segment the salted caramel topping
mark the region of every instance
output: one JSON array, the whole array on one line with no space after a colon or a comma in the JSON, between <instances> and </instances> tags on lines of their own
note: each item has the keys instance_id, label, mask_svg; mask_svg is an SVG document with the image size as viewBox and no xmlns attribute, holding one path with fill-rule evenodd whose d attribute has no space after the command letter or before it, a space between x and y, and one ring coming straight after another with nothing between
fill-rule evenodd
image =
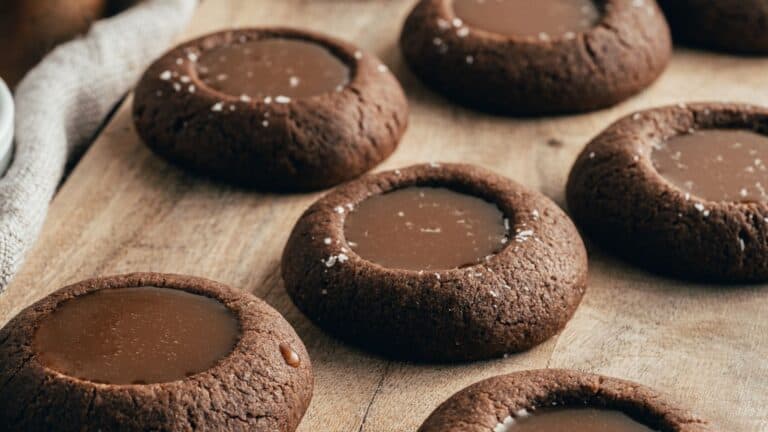
<instances>
[{"instance_id":1,"label":"salted caramel topping","mask_svg":"<svg viewBox=\"0 0 768 432\"><path fill-rule=\"evenodd\" d=\"M532 413L524 411L522 415L510 416L505 419L494 428L492 432L655 432L651 429L637 422L625 414L618 411L589 408L569 408L553 409L538 410Z\"/></svg>"},{"instance_id":2,"label":"salted caramel topping","mask_svg":"<svg viewBox=\"0 0 768 432\"><path fill-rule=\"evenodd\" d=\"M456 192L446 188L424 187L408 187L365 199L354 211L350 212L345 223L345 236L350 247L363 258L386 267L413 270L433 270L450 269L475 264L500 250L508 240L504 216L497 206L480 198Z\"/></svg>"},{"instance_id":3,"label":"salted caramel topping","mask_svg":"<svg viewBox=\"0 0 768 432\"><path fill-rule=\"evenodd\" d=\"M272 98L278 102L292 98L310 97L319 94L342 90L349 82L351 69L325 47L317 43L298 39L278 38L242 41L237 41L205 51L196 62L197 74L207 86L223 93L244 98Z\"/></svg>"},{"instance_id":4,"label":"salted caramel topping","mask_svg":"<svg viewBox=\"0 0 768 432\"><path fill-rule=\"evenodd\" d=\"M215 299L174 289L150 287L101 290L65 301L42 322L34 337L34 349L45 366L70 376L96 382L112 384L147 384L174 381L209 369L232 351L239 337L239 322L225 305Z\"/></svg>"},{"instance_id":5,"label":"salted caramel topping","mask_svg":"<svg viewBox=\"0 0 768 432\"><path fill-rule=\"evenodd\" d=\"M768 185L768 136L745 130L721 129L695 131L688 134L676 136L655 147L651 154L654 166L660 174L670 182L692 196L711 201L756 202L768 200L766 189Z\"/></svg>"},{"instance_id":6,"label":"salted caramel topping","mask_svg":"<svg viewBox=\"0 0 768 432\"><path fill-rule=\"evenodd\" d=\"M567 36L572 37L577 33L586 31L593 27L599 21L601 14L597 5L591 0L454 0L453 5L455 15L468 26L508 36L536 36L542 39L547 39L551 37Z\"/></svg>"}]
</instances>

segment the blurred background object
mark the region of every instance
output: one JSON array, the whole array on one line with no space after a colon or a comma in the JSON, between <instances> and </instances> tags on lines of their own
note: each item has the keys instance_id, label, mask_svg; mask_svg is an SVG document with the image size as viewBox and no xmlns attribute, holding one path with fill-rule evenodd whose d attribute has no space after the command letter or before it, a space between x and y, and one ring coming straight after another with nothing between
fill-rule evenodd
<instances>
[{"instance_id":1,"label":"blurred background object","mask_svg":"<svg viewBox=\"0 0 768 432\"><path fill-rule=\"evenodd\" d=\"M0 5L0 50L3 54L0 58L0 75L12 90L28 70L38 63L44 55L57 45L87 32L93 22L103 17L113 15L138 2L138 0L1 0Z\"/></svg>"},{"instance_id":2,"label":"blurred background object","mask_svg":"<svg viewBox=\"0 0 768 432\"><path fill-rule=\"evenodd\" d=\"M669 22L675 41L696 47L726 52L756 55L768 55L768 0L660 0L659 4L662 8Z\"/></svg>"},{"instance_id":3,"label":"blurred background object","mask_svg":"<svg viewBox=\"0 0 768 432\"><path fill-rule=\"evenodd\" d=\"M0 176L4 175L10 161L12 153L12 147L14 127L14 120L15 114L14 105L11 93L0 77Z\"/></svg>"},{"instance_id":4,"label":"blurred background object","mask_svg":"<svg viewBox=\"0 0 768 432\"><path fill-rule=\"evenodd\" d=\"M186 26L196 7L198 0L160 0L120 1L110 6L110 0L0 0L0 49L4 50L0 60L0 74L14 86L13 102L6 105L15 109L13 153L10 165L5 175L0 177L0 293L23 262L24 256L36 239L45 218L49 204L66 170L67 161L76 159L86 148L117 102L128 92L148 63L162 53ZM102 19L106 14L136 4L124 11ZM3 154L0 148L0 162Z\"/></svg>"}]
</instances>

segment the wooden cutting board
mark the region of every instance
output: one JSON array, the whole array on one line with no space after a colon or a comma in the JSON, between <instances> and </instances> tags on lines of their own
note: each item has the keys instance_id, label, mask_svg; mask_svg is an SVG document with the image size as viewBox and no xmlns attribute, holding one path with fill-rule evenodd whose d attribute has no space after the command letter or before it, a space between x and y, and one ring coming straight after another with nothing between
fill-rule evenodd
<instances>
[{"instance_id":1,"label":"wooden cutting board","mask_svg":"<svg viewBox=\"0 0 768 432\"><path fill-rule=\"evenodd\" d=\"M64 184L53 203L43 233L23 268L0 301L0 323L4 323L24 307L65 284L93 276L135 271L177 272L208 277L254 293L281 311L297 330L310 351L316 374L315 395L299 431L413 431L443 399L465 386L486 377L518 370L551 367L572 368L634 380L669 394L675 400L720 425L724 431L768 432L768 286L719 287L691 284L650 275L591 246L589 290L575 316L562 333L529 352L499 360L461 365L418 365L387 361L349 347L318 330L294 307L284 291L279 268L280 254L294 221L319 194L271 195L239 190L187 175L152 155L137 139L129 116L130 98L121 108ZM565 180L574 158L589 139L614 120L637 109L683 101L720 100L768 104L768 59L737 57L678 49L665 75L646 92L614 108L584 115L521 120L480 114L456 106L424 88L405 67L396 44L401 24L415 0L209 0L203 2L186 37L233 26L286 25L309 28L350 40L381 57L401 80L411 103L410 127L397 152L378 169L392 168L430 160L471 162L488 167L542 192L563 206Z\"/></svg>"}]
</instances>

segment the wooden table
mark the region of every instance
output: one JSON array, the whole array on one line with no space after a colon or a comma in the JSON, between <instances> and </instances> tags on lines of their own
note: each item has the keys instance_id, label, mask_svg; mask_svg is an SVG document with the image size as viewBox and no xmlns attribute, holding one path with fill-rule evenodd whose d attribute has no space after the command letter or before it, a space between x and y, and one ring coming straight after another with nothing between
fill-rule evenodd
<instances>
[{"instance_id":1,"label":"wooden table","mask_svg":"<svg viewBox=\"0 0 768 432\"><path fill-rule=\"evenodd\" d=\"M730 431L768 431L768 286L751 286L728 288L690 284L651 275L591 247L589 291L574 318L562 333L529 352L499 360L461 365L418 365L388 361L348 347L320 331L296 310L284 292L279 269L280 254L294 221L319 194L267 195L238 190L187 175L152 155L137 139L129 115L130 100L126 102L64 184L53 203L43 233L19 275L0 299L0 323L4 323L22 308L67 283L93 276L134 271L176 272L208 277L255 293L282 312L295 327L310 351L316 374L315 397L299 431L413 431L438 404L454 392L482 378L523 369L554 367L572 368L630 379L656 388ZM278 24L310 28L351 40L381 57L399 77L408 94L412 110L409 129L399 149L379 170L432 160L472 162L494 169L550 196L563 206L566 176L577 153L591 137L620 116L645 107L693 100L726 100L768 104L768 59L735 57L678 49L666 74L646 92L615 108L585 115L521 120L486 115L459 108L425 89L405 67L396 44L400 26L414 0L206 0L186 36L233 26Z\"/></svg>"}]
</instances>

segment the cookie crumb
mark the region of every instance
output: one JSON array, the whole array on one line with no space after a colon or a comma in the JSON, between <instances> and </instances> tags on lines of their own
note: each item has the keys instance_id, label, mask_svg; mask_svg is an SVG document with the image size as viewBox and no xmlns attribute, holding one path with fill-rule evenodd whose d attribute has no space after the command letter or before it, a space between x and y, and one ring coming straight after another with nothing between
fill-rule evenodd
<instances>
[{"instance_id":1,"label":"cookie crumb","mask_svg":"<svg viewBox=\"0 0 768 432\"><path fill-rule=\"evenodd\" d=\"M562 147L564 143L563 142L562 140L555 138L551 138L547 140L547 145L549 145L551 147Z\"/></svg>"}]
</instances>

